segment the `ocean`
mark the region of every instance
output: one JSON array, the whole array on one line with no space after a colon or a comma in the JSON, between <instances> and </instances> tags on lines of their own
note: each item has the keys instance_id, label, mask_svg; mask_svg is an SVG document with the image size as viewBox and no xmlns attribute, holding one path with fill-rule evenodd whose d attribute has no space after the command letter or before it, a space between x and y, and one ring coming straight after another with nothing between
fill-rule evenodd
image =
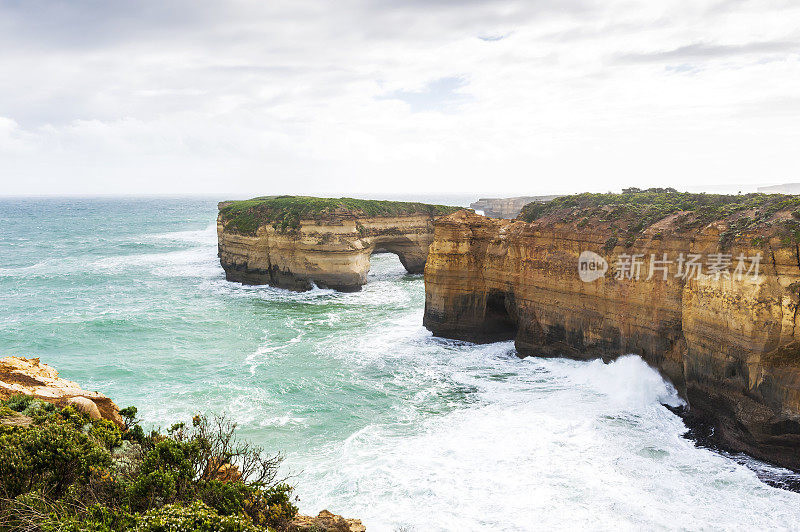
<instances>
[{"instance_id":1,"label":"ocean","mask_svg":"<svg viewBox=\"0 0 800 532\"><path fill-rule=\"evenodd\" d=\"M120 406L136 405L144 425L165 427L199 413L225 413L238 422L241 436L273 452L284 452L283 472L296 487L301 511L312 515L323 509L362 519L369 531L505 531L550 529L683 530L800 529L800 494L776 486L797 480L790 473L744 457L715 452L687 439L684 422L663 405L680 405L675 389L635 355L610 363L516 357L512 341L481 345L435 338L423 328L424 282L421 275L407 275L395 255L375 255L364 291L344 294L318 288L304 293L227 282L216 256L215 215L217 198L0 199L0 356L40 357L65 377L110 396ZM466 204L463 198L440 198L440 202Z\"/></svg>"}]
</instances>

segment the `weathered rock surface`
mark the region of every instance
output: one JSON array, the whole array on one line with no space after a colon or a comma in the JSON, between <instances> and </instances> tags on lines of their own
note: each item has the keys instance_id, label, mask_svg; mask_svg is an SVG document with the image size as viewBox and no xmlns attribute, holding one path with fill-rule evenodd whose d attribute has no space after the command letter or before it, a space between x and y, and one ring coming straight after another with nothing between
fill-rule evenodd
<instances>
[{"instance_id":1,"label":"weathered rock surface","mask_svg":"<svg viewBox=\"0 0 800 532\"><path fill-rule=\"evenodd\" d=\"M750 235L740 234L725 251L734 257L764 254L759 276L740 279L702 275L693 280L676 277L674 268L664 280L660 272L647 281L650 256L720 253L720 233L729 227L723 220L686 232L679 227L679 215L668 217L639 231L628 247L613 244L611 225L603 218L581 218L561 211L531 222L494 220L464 210L436 221L435 237L425 270L426 298L424 325L436 335L479 342L514 338L519 355L611 358L630 353L638 354L669 378L689 404L689 415L714 424L717 444L795 469L800 468L800 334L798 308L800 289L800 246L773 238L758 242ZM594 282L582 282L578 274L578 256L587 249L604 257L611 267ZM613 264L622 253L644 256L641 279L616 278ZM768 226L791 216L780 211L764 224Z\"/></svg>"},{"instance_id":2,"label":"weathered rock surface","mask_svg":"<svg viewBox=\"0 0 800 532\"><path fill-rule=\"evenodd\" d=\"M478 211L482 211L485 216L493 218L512 219L516 218L524 206L532 202L546 202L560 196L552 195L548 196L530 196L506 198L482 198L477 201L470 204L470 208Z\"/></svg>"},{"instance_id":3,"label":"weathered rock surface","mask_svg":"<svg viewBox=\"0 0 800 532\"><path fill-rule=\"evenodd\" d=\"M6 357L0 359L0 399L5 399L16 394L31 395L42 400L63 406L69 404L86 413L94 419L108 419L123 427L123 421L119 413L119 409L113 401L101 393L84 390L77 383L60 378L57 371L46 364L42 364L38 358Z\"/></svg>"},{"instance_id":4,"label":"weathered rock surface","mask_svg":"<svg viewBox=\"0 0 800 532\"><path fill-rule=\"evenodd\" d=\"M266 284L299 291L311 289L313 284L342 291L357 291L365 284L370 265L370 256L377 251L396 253L408 273L422 273L433 237L433 220L443 213L432 207L421 212L400 212L393 214L376 215L344 208L292 218L293 226L287 227L265 220L256 219L254 231L242 231L221 212L218 218L218 247L220 261L228 280L249 284ZM281 215L270 212L271 219L284 219ZM236 202L222 202L222 210Z\"/></svg>"},{"instance_id":5,"label":"weathered rock surface","mask_svg":"<svg viewBox=\"0 0 800 532\"><path fill-rule=\"evenodd\" d=\"M298 515L292 522L289 529L294 532L366 532L366 527L357 519L347 519L323 509L316 517Z\"/></svg>"}]
</instances>

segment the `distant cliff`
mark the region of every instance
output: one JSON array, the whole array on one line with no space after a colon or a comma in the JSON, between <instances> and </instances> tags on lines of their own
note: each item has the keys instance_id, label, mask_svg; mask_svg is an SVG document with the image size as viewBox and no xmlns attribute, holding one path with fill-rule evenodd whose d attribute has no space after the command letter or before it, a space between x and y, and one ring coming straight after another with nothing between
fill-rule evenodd
<instances>
[{"instance_id":1,"label":"distant cliff","mask_svg":"<svg viewBox=\"0 0 800 532\"><path fill-rule=\"evenodd\" d=\"M670 379L690 405L689 416L714 424L717 444L796 469L800 467L800 256L800 197L756 194L729 196L646 191L626 194L587 194L559 198L548 204L528 204L517 221L488 219L463 210L438 220L425 273L426 291L425 326L437 335L475 341L514 339L520 355L610 358L636 352Z\"/></svg>"},{"instance_id":2,"label":"distant cliff","mask_svg":"<svg viewBox=\"0 0 800 532\"><path fill-rule=\"evenodd\" d=\"M800 183L787 183L783 184L758 187L757 190L758 192L770 194L774 193L787 194L800 194Z\"/></svg>"},{"instance_id":3,"label":"distant cliff","mask_svg":"<svg viewBox=\"0 0 800 532\"><path fill-rule=\"evenodd\" d=\"M519 214L523 207L529 203L536 202L546 202L560 196L550 195L552 196L531 196L507 198L482 198L470 205L471 208L477 211L482 211L485 216L493 218L514 219Z\"/></svg>"},{"instance_id":4,"label":"distant cliff","mask_svg":"<svg viewBox=\"0 0 800 532\"><path fill-rule=\"evenodd\" d=\"M314 285L345 291L359 290L366 281L371 254L377 250L396 253L404 266L410 273L422 273L433 236L433 222L437 217L455 212L459 208L421 203L371 200L278 196L235 202L221 202L218 218L218 240L219 258L228 280L251 284L266 284L296 290L309 290Z\"/></svg>"}]
</instances>

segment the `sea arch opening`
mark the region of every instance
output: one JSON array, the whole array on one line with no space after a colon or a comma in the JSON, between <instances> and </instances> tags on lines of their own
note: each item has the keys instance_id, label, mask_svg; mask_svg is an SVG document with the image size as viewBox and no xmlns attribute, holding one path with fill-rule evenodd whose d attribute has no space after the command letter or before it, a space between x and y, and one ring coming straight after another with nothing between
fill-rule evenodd
<instances>
[{"instance_id":1,"label":"sea arch opening","mask_svg":"<svg viewBox=\"0 0 800 532\"><path fill-rule=\"evenodd\" d=\"M372 244L372 248L370 251L370 260L374 254L392 254L396 255L402 265L408 273L416 274L424 272L425 262L427 258L429 242L420 242L404 236L403 237L385 238L376 239Z\"/></svg>"}]
</instances>

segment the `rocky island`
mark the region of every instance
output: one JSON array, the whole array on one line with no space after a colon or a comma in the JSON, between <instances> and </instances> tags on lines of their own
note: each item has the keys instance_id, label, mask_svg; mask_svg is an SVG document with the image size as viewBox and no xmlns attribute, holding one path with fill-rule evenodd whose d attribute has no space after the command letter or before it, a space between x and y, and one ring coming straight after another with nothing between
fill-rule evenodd
<instances>
[{"instance_id":1,"label":"rocky island","mask_svg":"<svg viewBox=\"0 0 800 532\"><path fill-rule=\"evenodd\" d=\"M435 335L480 342L514 338L519 355L609 359L634 352L669 378L688 403L687 417L711 424L715 444L798 470L800 462L800 197L775 194L720 195L679 193L671 189L629 190L622 194L582 194L527 205L516 220L492 219L464 210L437 220L425 276L426 301L424 323Z\"/></svg>"},{"instance_id":2,"label":"rocky island","mask_svg":"<svg viewBox=\"0 0 800 532\"><path fill-rule=\"evenodd\" d=\"M220 202L217 226L219 258L228 280L249 284L266 284L298 291L311 289L312 285L344 291L358 291L366 282L370 256L377 251L396 253L408 273L422 273L433 237L433 223L436 218L460 210L456 207L410 202L292 196L271 196L242 201Z\"/></svg>"}]
</instances>

